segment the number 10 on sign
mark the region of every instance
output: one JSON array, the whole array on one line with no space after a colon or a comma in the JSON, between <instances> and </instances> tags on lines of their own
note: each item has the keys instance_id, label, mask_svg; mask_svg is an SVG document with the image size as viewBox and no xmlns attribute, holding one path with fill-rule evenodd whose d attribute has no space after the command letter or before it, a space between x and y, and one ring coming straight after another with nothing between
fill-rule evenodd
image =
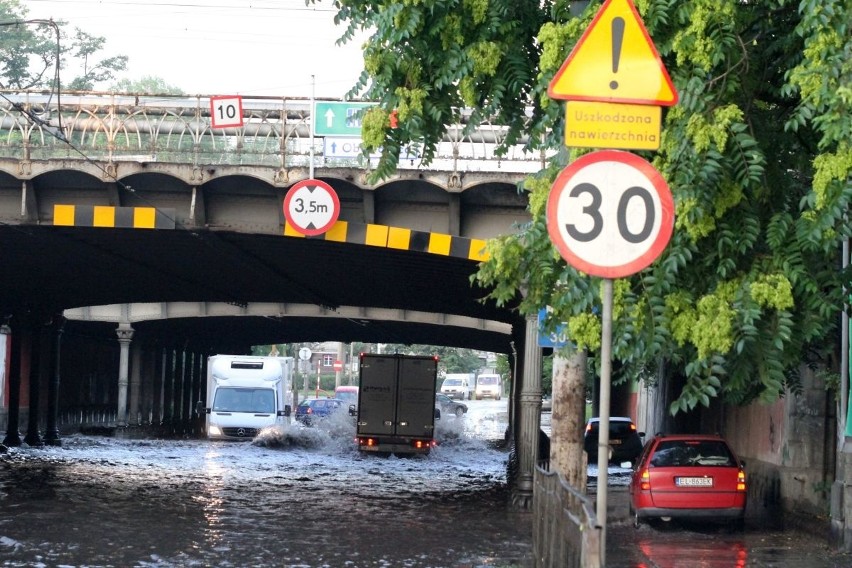
<instances>
[{"instance_id":1,"label":"number 10 on sign","mask_svg":"<svg viewBox=\"0 0 852 568\"><path fill-rule=\"evenodd\" d=\"M647 161L631 153L611 150L605 150L584 155L564 169L551 187L547 209L547 224L550 237L564 259L575 268L590 275L606 278L617 278L634 274L651 264L662 252L671 238L674 220L674 206L671 193L664 179Z\"/></svg>"},{"instance_id":2,"label":"number 10 on sign","mask_svg":"<svg viewBox=\"0 0 852 568\"><path fill-rule=\"evenodd\" d=\"M243 113L241 97L237 96L216 96L210 98L210 106L211 128L243 127Z\"/></svg>"}]
</instances>

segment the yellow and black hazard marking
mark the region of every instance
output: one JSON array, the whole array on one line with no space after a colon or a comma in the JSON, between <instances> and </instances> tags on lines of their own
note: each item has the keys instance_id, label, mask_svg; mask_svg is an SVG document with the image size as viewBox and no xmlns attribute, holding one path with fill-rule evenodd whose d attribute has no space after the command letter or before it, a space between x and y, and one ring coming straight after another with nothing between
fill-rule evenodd
<instances>
[{"instance_id":1,"label":"yellow and black hazard marking","mask_svg":"<svg viewBox=\"0 0 852 568\"><path fill-rule=\"evenodd\" d=\"M285 223L284 236L310 238L331 241L429 253L477 261L487 260L486 241L479 239L473 239L440 233L426 232L382 225L349 223L345 221L338 221L325 233L321 235L306 237Z\"/></svg>"},{"instance_id":2,"label":"yellow and black hazard marking","mask_svg":"<svg viewBox=\"0 0 852 568\"><path fill-rule=\"evenodd\" d=\"M481 239L473 239L440 233L417 231L404 228L372 224L360 224L338 221L324 234L306 237L285 223L284 236L298 237L427 253L482 262L487 259L486 242ZM54 226L157 229L176 229L175 210L149 207L122 207L91 205L69 205L55 204L54 209Z\"/></svg>"},{"instance_id":3,"label":"yellow and black hazard marking","mask_svg":"<svg viewBox=\"0 0 852 568\"><path fill-rule=\"evenodd\" d=\"M54 209L54 226L63 226L156 229L175 229L175 209L161 209L150 207L122 207L91 205L69 205L55 204Z\"/></svg>"}]
</instances>

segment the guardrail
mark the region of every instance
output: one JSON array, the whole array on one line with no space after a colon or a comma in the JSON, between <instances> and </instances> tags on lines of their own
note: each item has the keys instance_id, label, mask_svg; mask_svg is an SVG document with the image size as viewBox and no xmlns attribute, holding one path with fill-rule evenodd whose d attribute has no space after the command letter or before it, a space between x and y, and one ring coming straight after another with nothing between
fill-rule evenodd
<instances>
[{"instance_id":1,"label":"guardrail","mask_svg":"<svg viewBox=\"0 0 852 568\"><path fill-rule=\"evenodd\" d=\"M601 540L601 528L597 523L594 504L590 499L570 486L557 472L550 471L548 461L538 463L534 473L533 510L533 541L534 567L539 568L601 568L600 548Z\"/></svg>"},{"instance_id":2,"label":"guardrail","mask_svg":"<svg viewBox=\"0 0 852 568\"><path fill-rule=\"evenodd\" d=\"M196 166L214 165L247 165L279 168L306 167L313 163L315 167L368 168L379 156L365 158L359 155L360 139L356 137L312 137L312 100L303 98L242 97L243 125L239 127L213 128L209 96L154 96L101 93L63 93L61 99L49 92L0 91L0 158L16 158L22 160L91 159L109 162L126 161L178 163ZM417 147L409 148L400 158L399 168L476 172L533 173L545 167L548 154L524 150L525 141L509 147L505 157L494 153L508 132L505 126L486 124L469 131L464 124L450 125L433 162L427 166L421 164Z\"/></svg>"}]
</instances>

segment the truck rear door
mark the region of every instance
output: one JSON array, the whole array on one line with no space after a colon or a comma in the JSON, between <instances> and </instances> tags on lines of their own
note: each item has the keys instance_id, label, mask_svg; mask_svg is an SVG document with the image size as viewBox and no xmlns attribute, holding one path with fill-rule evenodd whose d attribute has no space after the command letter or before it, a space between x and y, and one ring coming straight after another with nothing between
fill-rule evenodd
<instances>
[{"instance_id":1,"label":"truck rear door","mask_svg":"<svg viewBox=\"0 0 852 568\"><path fill-rule=\"evenodd\" d=\"M430 357L421 358L400 358L400 365L398 399L397 428L396 434L401 436L432 437L434 428L435 402L435 393L437 373L437 360Z\"/></svg>"},{"instance_id":2,"label":"truck rear door","mask_svg":"<svg viewBox=\"0 0 852 568\"><path fill-rule=\"evenodd\" d=\"M396 379L397 361L395 357L363 356L361 361L360 384L358 410L359 410L357 431L359 435L377 436L394 434L394 426L396 421L395 410L395 402L397 395L397 383Z\"/></svg>"}]
</instances>

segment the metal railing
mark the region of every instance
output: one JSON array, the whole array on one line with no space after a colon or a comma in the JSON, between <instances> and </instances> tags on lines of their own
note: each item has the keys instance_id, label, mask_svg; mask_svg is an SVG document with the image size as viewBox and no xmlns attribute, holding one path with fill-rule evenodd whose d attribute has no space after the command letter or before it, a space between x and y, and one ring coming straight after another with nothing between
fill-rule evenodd
<instances>
[{"instance_id":1,"label":"metal railing","mask_svg":"<svg viewBox=\"0 0 852 568\"><path fill-rule=\"evenodd\" d=\"M550 471L548 462L544 461L535 468L534 477L533 506L533 551L536 568L601 568L600 548L601 540L601 528L597 523L594 504L590 499L573 488L556 472Z\"/></svg>"},{"instance_id":2,"label":"metal railing","mask_svg":"<svg viewBox=\"0 0 852 568\"><path fill-rule=\"evenodd\" d=\"M307 167L313 161L317 167L368 168L379 156L365 158L354 153L342 157L330 148L340 149L341 137L330 138L327 149L324 138L312 136L312 100L302 98L242 97L243 126L213 129L209 96L139 96L104 93L63 93L60 106L57 96L46 92L0 91L0 158L15 158L26 161L47 159L158 162L189 164L194 166L217 165L265 166L275 168ZM532 173L544 168L548 153L526 151L524 142L510 146L505 156L497 156L496 149L506 139L507 127L486 123L470 131L463 124L449 125L444 141L438 145L436 158L424 169L448 171ZM423 169L416 147L402 152L399 169ZM360 139L354 138L356 146L360 148Z\"/></svg>"}]
</instances>

